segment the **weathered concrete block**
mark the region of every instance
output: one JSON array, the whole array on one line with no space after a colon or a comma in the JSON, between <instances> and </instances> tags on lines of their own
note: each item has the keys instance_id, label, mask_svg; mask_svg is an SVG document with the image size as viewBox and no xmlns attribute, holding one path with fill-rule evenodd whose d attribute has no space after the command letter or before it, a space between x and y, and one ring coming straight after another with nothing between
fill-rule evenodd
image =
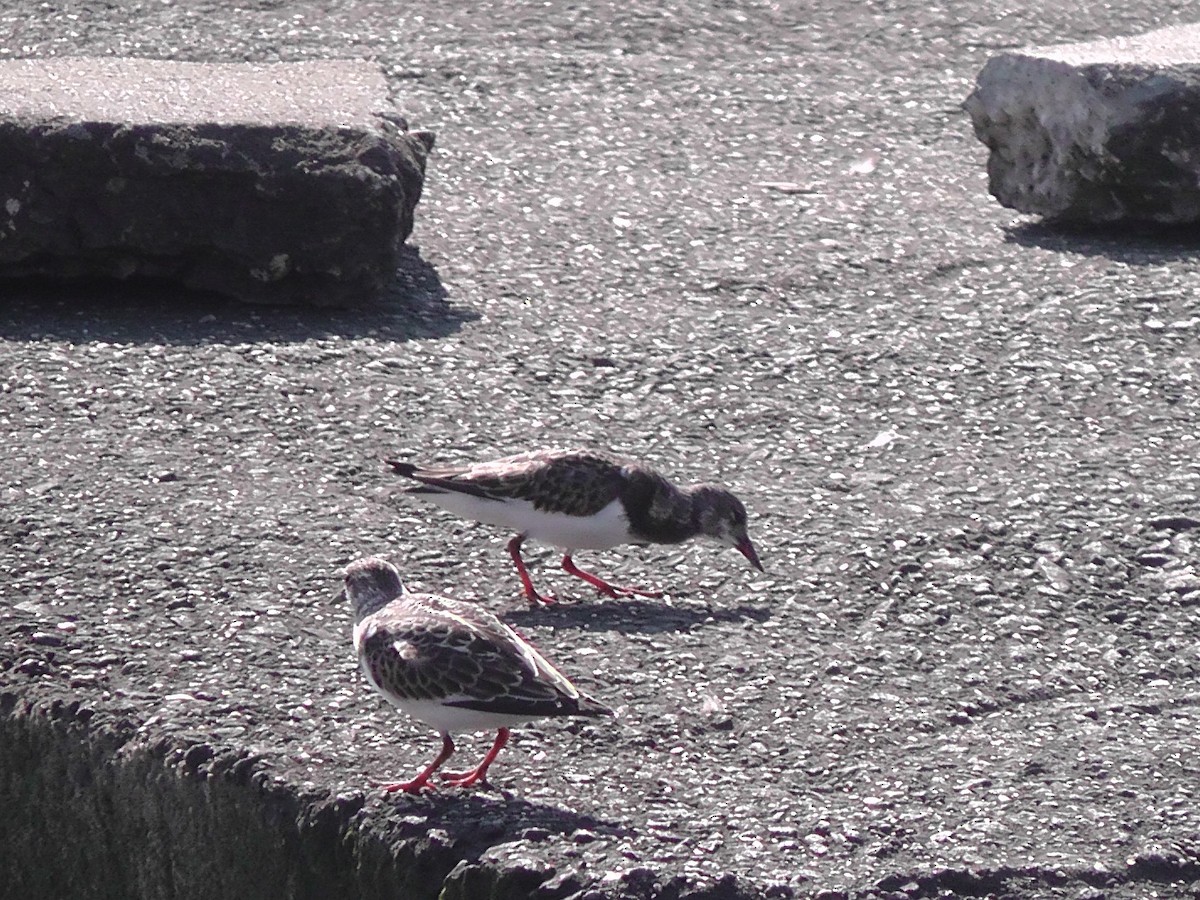
<instances>
[{"instance_id":1,"label":"weathered concrete block","mask_svg":"<svg viewBox=\"0 0 1200 900\"><path fill-rule=\"evenodd\" d=\"M1108 223L1123 220L1186 223L1200 221L1200 25L1167 28L1136 37L1031 49L999 55L986 63L966 104L977 135L991 150L988 165L991 192L1003 205L1056 220L1086 223Z\"/></svg>"},{"instance_id":2,"label":"weathered concrete block","mask_svg":"<svg viewBox=\"0 0 1200 900\"><path fill-rule=\"evenodd\" d=\"M260 760L243 750L136 734L137 728L70 698L35 704L0 686L0 829L0 896L28 898L91 898L95 900L203 900L220 896L248 900L325 900L329 898L432 898L461 855L454 847L418 839L386 843L354 817L362 807L362 795L339 796L275 781Z\"/></svg>"},{"instance_id":3,"label":"weathered concrete block","mask_svg":"<svg viewBox=\"0 0 1200 900\"><path fill-rule=\"evenodd\" d=\"M130 59L61 58L0 61L0 276L151 276L254 301L344 305L371 298L393 278L400 246L410 233L433 135L411 131L391 109L384 75L372 64L350 60L263 64L206 64Z\"/></svg>"}]
</instances>

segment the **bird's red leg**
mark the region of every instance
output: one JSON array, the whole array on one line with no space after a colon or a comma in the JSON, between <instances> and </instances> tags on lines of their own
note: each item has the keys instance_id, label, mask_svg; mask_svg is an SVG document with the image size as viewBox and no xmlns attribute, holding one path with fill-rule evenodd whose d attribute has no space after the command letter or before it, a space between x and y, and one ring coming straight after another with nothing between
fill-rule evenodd
<instances>
[{"instance_id":1,"label":"bird's red leg","mask_svg":"<svg viewBox=\"0 0 1200 900\"><path fill-rule=\"evenodd\" d=\"M431 764L413 779L407 782L384 785L384 790L389 793L400 791L408 793L419 793L422 788L434 789L435 785L429 782L431 776L450 756L454 751L454 745L448 733L443 733L443 746L441 751Z\"/></svg>"},{"instance_id":2,"label":"bird's red leg","mask_svg":"<svg viewBox=\"0 0 1200 900\"><path fill-rule=\"evenodd\" d=\"M596 575L583 571L576 566L569 553L564 555L562 562L562 568L568 573L584 580L596 587L599 592L610 597L617 597L623 595L636 595L654 598L660 598L664 595L662 591L650 591L613 585Z\"/></svg>"},{"instance_id":3,"label":"bird's red leg","mask_svg":"<svg viewBox=\"0 0 1200 900\"><path fill-rule=\"evenodd\" d=\"M525 535L519 534L508 543L507 548L516 567L523 586L523 590L526 598L531 604L553 605L553 599L543 596L537 592L533 585L520 551L521 545L525 539Z\"/></svg>"},{"instance_id":4,"label":"bird's red leg","mask_svg":"<svg viewBox=\"0 0 1200 900\"><path fill-rule=\"evenodd\" d=\"M474 769L465 773L444 773L440 776L448 784L458 787L468 787L477 783L488 786L487 775L488 769L510 738L510 729L501 727L498 731L496 739L480 764Z\"/></svg>"}]
</instances>

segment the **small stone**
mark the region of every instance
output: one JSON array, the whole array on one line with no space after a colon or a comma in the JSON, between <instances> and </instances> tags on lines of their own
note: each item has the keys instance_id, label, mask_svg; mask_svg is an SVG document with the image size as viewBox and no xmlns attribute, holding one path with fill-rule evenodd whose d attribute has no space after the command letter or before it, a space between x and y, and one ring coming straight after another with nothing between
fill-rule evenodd
<instances>
[{"instance_id":1,"label":"small stone","mask_svg":"<svg viewBox=\"0 0 1200 900\"><path fill-rule=\"evenodd\" d=\"M1163 581L1163 586L1167 590L1179 593L1186 593L1195 590L1200 589L1200 577L1190 572L1183 572L1167 578Z\"/></svg>"},{"instance_id":2,"label":"small stone","mask_svg":"<svg viewBox=\"0 0 1200 900\"><path fill-rule=\"evenodd\" d=\"M215 751L210 745L204 744L191 746L184 756L184 764L186 768L193 770L198 769L200 766L209 761L215 756Z\"/></svg>"},{"instance_id":3,"label":"small stone","mask_svg":"<svg viewBox=\"0 0 1200 900\"><path fill-rule=\"evenodd\" d=\"M567 869L556 874L541 884L533 893L534 898L560 898L575 895L584 887L584 883L578 873Z\"/></svg>"},{"instance_id":4,"label":"small stone","mask_svg":"<svg viewBox=\"0 0 1200 900\"><path fill-rule=\"evenodd\" d=\"M800 183L787 181L769 181L765 182L756 182L755 186L760 187L767 190L771 190L786 194L814 194L818 192L815 188Z\"/></svg>"},{"instance_id":5,"label":"small stone","mask_svg":"<svg viewBox=\"0 0 1200 900\"><path fill-rule=\"evenodd\" d=\"M48 671L48 667L44 661L36 658L26 658L18 663L16 670L21 673L27 675L38 675L43 674Z\"/></svg>"},{"instance_id":6,"label":"small stone","mask_svg":"<svg viewBox=\"0 0 1200 900\"><path fill-rule=\"evenodd\" d=\"M1185 515L1167 515L1150 520L1149 524L1152 529L1163 531L1182 531L1200 528L1200 519Z\"/></svg>"}]
</instances>

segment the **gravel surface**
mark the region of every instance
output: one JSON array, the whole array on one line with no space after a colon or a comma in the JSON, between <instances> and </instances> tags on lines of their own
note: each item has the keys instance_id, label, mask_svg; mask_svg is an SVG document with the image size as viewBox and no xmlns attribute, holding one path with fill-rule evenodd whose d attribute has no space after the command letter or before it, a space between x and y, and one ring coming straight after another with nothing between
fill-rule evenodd
<instances>
[{"instance_id":1,"label":"gravel surface","mask_svg":"<svg viewBox=\"0 0 1200 900\"><path fill-rule=\"evenodd\" d=\"M1185 235L1058 234L1003 210L986 195L985 156L959 106L988 55L1007 48L1130 33L1185 20L1190 3L1140 0L1083 11L1074 4L915 2L664 3L647 12L630 3L258 3L37 4L21 1L0 12L1 52L11 56L120 53L197 60L374 57L385 67L413 126L439 134L402 279L388 302L356 312L254 309L147 287L3 287L0 425L7 439L0 525L0 688L32 700L71 697L139 734L253 753L277 783L352 803L359 833L397 841L418 837L483 868L456 870L459 885L508 871L510 893L675 896L699 884L715 896L1192 897L1200 881L1198 569L1200 316L1195 239ZM520 730L491 773L497 792L385 797L371 784L408 776L436 750L436 736L385 707L355 674L347 610L328 605L344 563L370 553L395 560L411 587L478 600L519 626L588 691L620 710L616 723L541 723ZM766 577L732 552L697 544L579 555L581 566L670 591L663 602L598 600L556 569L552 551L531 551L535 579L579 602L529 611L495 530L462 522L403 495L380 457L456 462L560 444L595 444L643 459L684 480L723 480L746 500ZM461 740L464 761L487 748L482 736Z\"/></svg>"}]
</instances>

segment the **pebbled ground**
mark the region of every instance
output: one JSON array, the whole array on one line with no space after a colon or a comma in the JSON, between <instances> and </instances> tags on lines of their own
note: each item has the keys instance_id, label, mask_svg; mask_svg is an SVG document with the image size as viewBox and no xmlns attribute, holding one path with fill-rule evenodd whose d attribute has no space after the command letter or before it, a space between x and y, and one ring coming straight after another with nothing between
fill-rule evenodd
<instances>
[{"instance_id":1,"label":"pebbled ground","mask_svg":"<svg viewBox=\"0 0 1200 900\"><path fill-rule=\"evenodd\" d=\"M1063 234L1005 212L986 195L985 156L959 106L988 54L1005 48L1134 32L1186 20L1188 4L1135 2L1089 11L1010 3L792 3L505 3L298 3L10 4L0 15L0 54L124 53L180 59L377 58L414 126L438 132L410 253L391 301L353 313L240 307L153 287L3 285L0 426L6 449L0 499L0 687L32 702L72 697L136 736L252 754L283 789L342 797L362 835L448 847L459 893L508 873L511 896L677 895L697 884L715 896L1192 897L1200 884L1195 758L1200 745L1199 425L1200 333L1195 239L1185 234ZM391 557L412 587L479 600L518 625L588 691L620 709L617 723L543 723L519 730L492 772L497 791L386 798L370 785L409 775L436 751L436 737L384 707L354 673L347 611L328 605L344 563L367 553ZM380 457L456 462L548 444L599 444L651 462L682 480L724 480L746 500L766 577L731 552L697 544L580 555L582 566L672 591L665 602L597 600L557 570L553 552L531 553L535 579L579 600L550 610L527 610L497 534L404 498ZM461 740L463 761L486 750L484 737Z\"/></svg>"}]
</instances>

